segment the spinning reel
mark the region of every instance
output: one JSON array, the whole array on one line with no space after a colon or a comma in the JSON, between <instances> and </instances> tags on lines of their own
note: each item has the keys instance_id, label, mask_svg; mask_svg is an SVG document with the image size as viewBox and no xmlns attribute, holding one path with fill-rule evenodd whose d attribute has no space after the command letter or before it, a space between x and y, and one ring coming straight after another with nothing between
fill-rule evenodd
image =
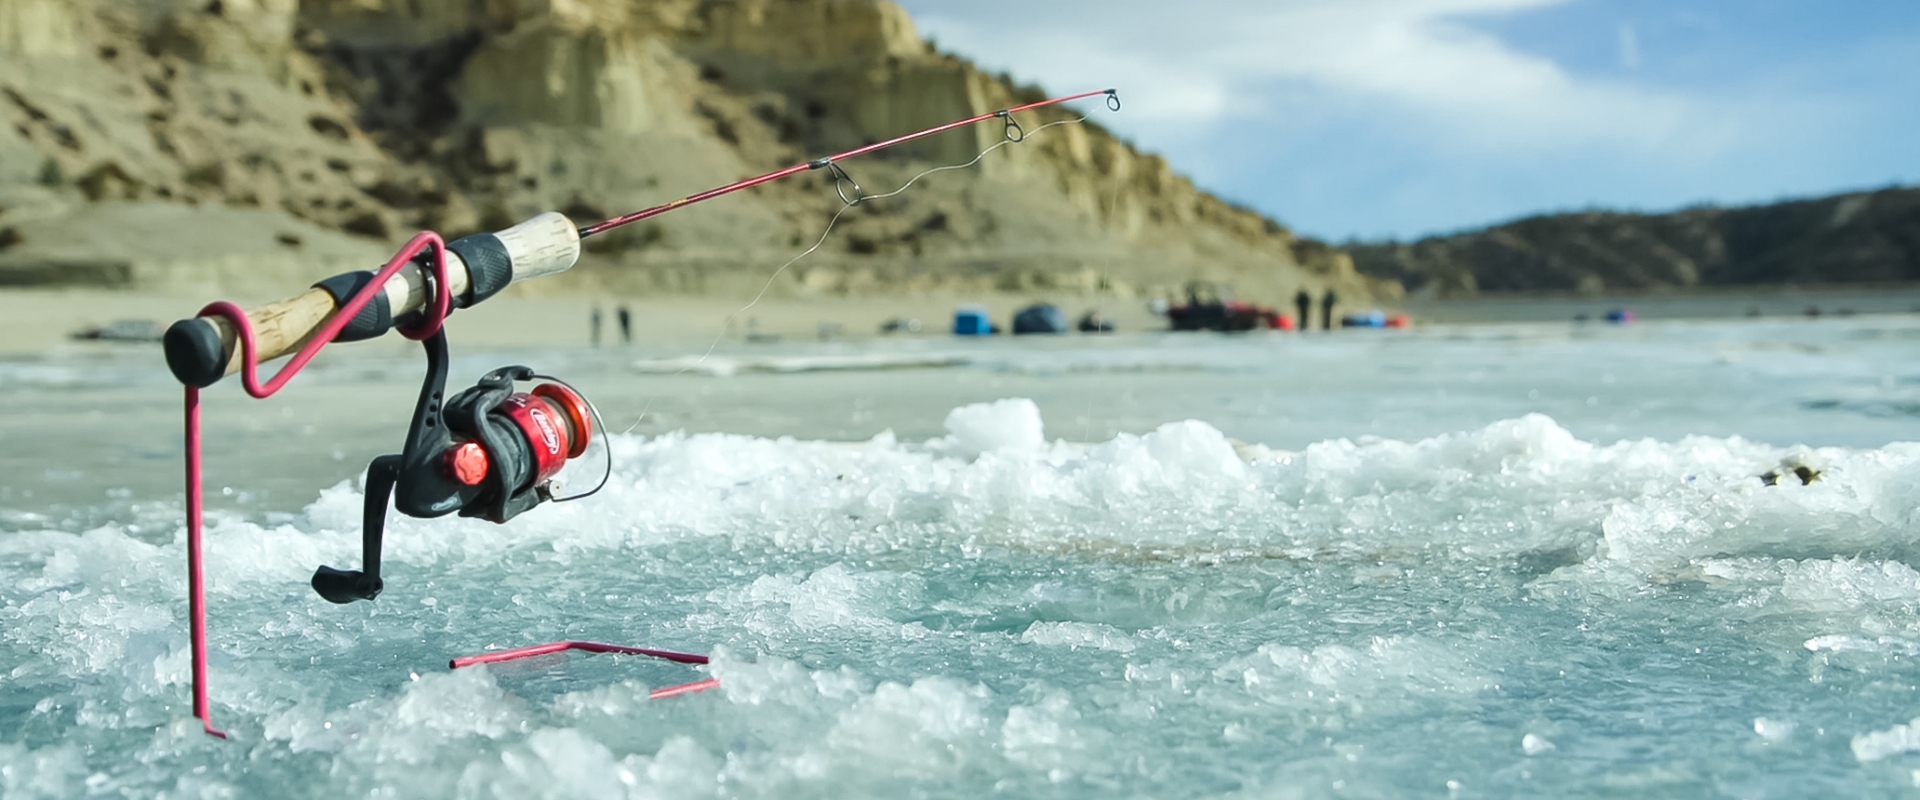
<instances>
[{"instance_id":1,"label":"spinning reel","mask_svg":"<svg viewBox=\"0 0 1920 800\"><path fill-rule=\"evenodd\" d=\"M475 384L443 402L449 356L444 332L423 340L429 364L402 453L378 456L369 464L365 494L362 570L342 570L322 565L314 573L311 584L320 597L337 604L374 599L383 590L380 559L389 498L397 511L418 518L435 518L452 513L502 523L546 501L568 501L591 496L604 486L611 472L611 453L599 485L582 494L563 496L556 476L569 460L583 456L595 432L605 433L595 408L568 384L520 365L500 368L486 374ZM547 380L528 392L516 392L516 382Z\"/></svg>"}]
</instances>

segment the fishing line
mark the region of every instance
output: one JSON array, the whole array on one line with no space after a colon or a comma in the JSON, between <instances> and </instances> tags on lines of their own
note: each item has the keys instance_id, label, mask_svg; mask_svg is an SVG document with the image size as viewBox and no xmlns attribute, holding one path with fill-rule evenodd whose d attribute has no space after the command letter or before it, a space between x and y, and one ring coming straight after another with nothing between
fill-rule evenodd
<instances>
[{"instance_id":1,"label":"fishing line","mask_svg":"<svg viewBox=\"0 0 1920 800\"><path fill-rule=\"evenodd\" d=\"M813 254L823 246L842 217L849 211L866 202L892 198L905 192L923 178L937 173L970 168L980 163L985 157L1003 147L1024 142L1043 131L1056 126L1085 123L1087 115L1050 122L1028 131L1021 127L1010 112L999 116L1007 122L1002 140L983 149L967 162L937 166L916 174L893 191L868 196L836 163L829 164L835 174L836 192L844 203L833 215L815 242L773 271L750 301L731 312L723 319L721 329L702 354L692 362L669 374L668 378L678 377L704 364L726 337L726 330L741 315L755 307L783 274L795 264ZM655 399L650 399L636 421L623 431L623 435L638 427L650 412ZM854 194L851 198L840 188L847 183L852 183Z\"/></svg>"}]
</instances>

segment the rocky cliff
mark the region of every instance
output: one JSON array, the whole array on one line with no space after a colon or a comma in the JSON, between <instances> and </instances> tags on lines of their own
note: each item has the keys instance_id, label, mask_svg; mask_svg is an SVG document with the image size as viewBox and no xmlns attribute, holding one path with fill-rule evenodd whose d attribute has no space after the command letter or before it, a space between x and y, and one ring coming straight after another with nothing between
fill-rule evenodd
<instances>
[{"instance_id":1,"label":"rocky cliff","mask_svg":"<svg viewBox=\"0 0 1920 800\"><path fill-rule=\"evenodd\" d=\"M283 291L342 268L365 268L417 228L458 234L505 225L545 209L561 209L582 224L743 177L1039 96L927 46L904 11L886 0L0 0L0 284L82 283L214 291ZM931 290L1159 294L1195 279L1235 284L1243 295L1278 299L1303 286L1360 298L1398 287L1359 276L1346 255L1198 190L1160 157L1141 153L1095 124L1065 124L994 152L973 168L933 174L908 193L851 210L820 253L777 282L775 291L802 295ZM579 268L544 289L714 293L755 289L779 264L814 240L841 203L820 175L806 175L687 209L596 239ZM846 165L869 191L892 188L929 166L965 162L1003 136L999 126L979 125ZM1078 114L1048 109L1023 120L1028 130Z\"/></svg>"},{"instance_id":2,"label":"rocky cliff","mask_svg":"<svg viewBox=\"0 0 1920 800\"><path fill-rule=\"evenodd\" d=\"M1668 214L1579 213L1536 217L1477 231L1412 242L1348 246L1361 270L1373 276L1402 282L1408 291L1435 296L1463 296L1481 292L1536 291L1589 293L1743 285L1881 283L1920 281L1920 188L1892 189L1742 208L1696 208Z\"/></svg>"}]
</instances>

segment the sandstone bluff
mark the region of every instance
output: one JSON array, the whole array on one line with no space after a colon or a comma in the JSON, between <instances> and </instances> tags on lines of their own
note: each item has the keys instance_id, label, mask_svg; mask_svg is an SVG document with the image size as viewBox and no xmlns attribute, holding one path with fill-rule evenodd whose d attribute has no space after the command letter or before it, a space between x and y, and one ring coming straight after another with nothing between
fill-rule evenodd
<instances>
[{"instance_id":1,"label":"sandstone bluff","mask_svg":"<svg viewBox=\"0 0 1920 800\"><path fill-rule=\"evenodd\" d=\"M416 228L461 235L557 208L583 223L838 150L1038 97L1038 88L1016 86L923 42L903 9L878 0L0 0L0 285L98 285L148 290L273 292L340 270L369 268ZM1160 157L1143 154L1096 125L1069 125L996 153L973 170L934 175L912 193L856 209L822 251L774 288L787 296L989 291L1138 297L1173 293L1190 279L1226 283L1251 297L1276 301L1303 287L1357 299L1396 292L1397 284L1360 277L1346 255L1197 189ZM719 294L745 292L815 236L840 201L812 174L664 216L596 241L575 273L535 291ZM866 185L888 187L931 165L965 161L1002 134L984 125L849 165ZM1054 110L1028 124L1063 118Z\"/></svg>"}]
</instances>

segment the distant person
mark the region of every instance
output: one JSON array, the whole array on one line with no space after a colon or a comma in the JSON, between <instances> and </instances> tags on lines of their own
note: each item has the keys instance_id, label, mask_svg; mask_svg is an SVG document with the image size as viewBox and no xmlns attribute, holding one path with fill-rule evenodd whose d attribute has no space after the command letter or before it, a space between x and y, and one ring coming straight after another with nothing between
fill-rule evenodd
<instances>
[{"instance_id":1,"label":"distant person","mask_svg":"<svg viewBox=\"0 0 1920 800\"><path fill-rule=\"evenodd\" d=\"M1333 311L1339 300L1338 295L1333 289L1329 288L1322 297L1322 321L1324 330L1332 330Z\"/></svg>"},{"instance_id":2,"label":"distant person","mask_svg":"<svg viewBox=\"0 0 1920 800\"><path fill-rule=\"evenodd\" d=\"M632 344L631 315L629 309L624 305L617 307L616 317L621 334L623 343Z\"/></svg>"},{"instance_id":3,"label":"distant person","mask_svg":"<svg viewBox=\"0 0 1920 800\"><path fill-rule=\"evenodd\" d=\"M1298 330L1303 331L1309 330L1311 326L1311 313L1313 302L1312 294L1303 288L1296 293L1294 303L1297 310Z\"/></svg>"},{"instance_id":4,"label":"distant person","mask_svg":"<svg viewBox=\"0 0 1920 800\"><path fill-rule=\"evenodd\" d=\"M590 339L591 343L594 347L598 347L601 341L602 321L602 309L597 305L591 308L590 317Z\"/></svg>"}]
</instances>

